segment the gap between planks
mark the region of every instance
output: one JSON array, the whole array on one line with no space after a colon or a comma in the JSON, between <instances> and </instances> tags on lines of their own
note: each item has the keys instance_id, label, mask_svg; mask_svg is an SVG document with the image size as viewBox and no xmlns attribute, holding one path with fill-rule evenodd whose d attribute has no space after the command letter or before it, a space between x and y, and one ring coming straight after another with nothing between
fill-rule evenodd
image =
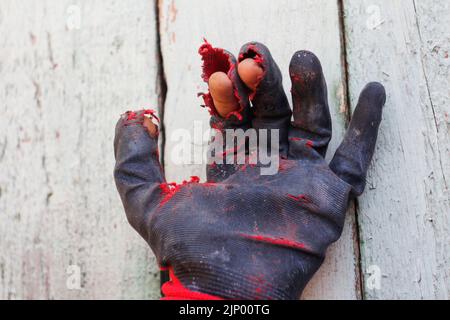
<instances>
[{"instance_id":1,"label":"gap between planks","mask_svg":"<svg viewBox=\"0 0 450 320\"><path fill-rule=\"evenodd\" d=\"M339 17L339 26L341 41L341 60L343 92L345 111L345 127L348 128L352 115L350 104L349 79L347 48L346 26L345 19L344 0L337 0L338 13ZM359 215L359 208L358 199L354 197L349 206L353 205L355 218L354 231L355 237L354 242L356 265L357 271L356 277L355 291L358 299L365 300L364 279L362 266L360 234Z\"/></svg>"}]
</instances>

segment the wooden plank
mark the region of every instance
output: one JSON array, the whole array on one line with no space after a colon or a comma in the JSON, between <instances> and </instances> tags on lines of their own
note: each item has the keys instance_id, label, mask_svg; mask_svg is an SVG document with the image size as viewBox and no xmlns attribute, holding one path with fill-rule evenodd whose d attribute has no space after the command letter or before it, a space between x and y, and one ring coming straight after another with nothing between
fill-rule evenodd
<instances>
[{"instance_id":1,"label":"wooden plank","mask_svg":"<svg viewBox=\"0 0 450 320\"><path fill-rule=\"evenodd\" d=\"M360 90L367 81L378 80L385 84L388 95L376 153L368 178L368 190L359 202L359 223L361 228L362 264L366 282L376 276L366 270L381 271L380 287L365 286L365 297L371 299L448 299L450 295L450 233L449 214L450 210L448 184L450 178L449 95L450 82L449 71L450 34L448 28L450 21L450 5L448 1L414 0L344 0L351 99L353 108Z\"/></svg>"},{"instance_id":2,"label":"wooden plank","mask_svg":"<svg viewBox=\"0 0 450 320\"><path fill-rule=\"evenodd\" d=\"M166 131L165 166L167 177L170 181L180 181L192 175L204 176L204 165L178 165L173 162L172 153L176 144L174 132L181 128L188 130L193 134L193 121L199 121L204 129L208 128L208 113L198 106L202 103L195 94L205 90L205 86L200 77L201 62L197 50L205 36L213 45L222 47L237 54L240 46L249 41L256 40L268 45L283 71L285 88L288 93L290 88L287 68L292 55L296 50L307 49L316 53L321 59L328 82L330 105L334 121L334 138L330 150L331 155L343 135L346 111L343 102L343 90L344 84L342 70L338 7L336 1L321 0L296 1L292 0L276 1L265 0L239 1L222 0L218 1L197 0L189 1L161 0L159 16L160 20L161 44L168 89L164 120ZM354 299L359 297L359 274L355 242L354 213L350 210L342 239L329 250L326 262L305 292L303 298L333 299ZM197 147L196 153L203 151Z\"/></svg>"},{"instance_id":3,"label":"wooden plank","mask_svg":"<svg viewBox=\"0 0 450 320\"><path fill-rule=\"evenodd\" d=\"M127 108L156 105L157 60L154 2L147 0L89 0L31 1L2 0L0 4L0 73L0 111L0 212L0 299L155 298L159 295L158 273L154 265L154 258L147 246L128 225L112 177L114 161L112 147L115 123L119 115ZM81 273L81 290L69 290L65 282L72 280L70 288L76 287L76 269L66 269L72 265L79 266Z\"/></svg>"}]
</instances>

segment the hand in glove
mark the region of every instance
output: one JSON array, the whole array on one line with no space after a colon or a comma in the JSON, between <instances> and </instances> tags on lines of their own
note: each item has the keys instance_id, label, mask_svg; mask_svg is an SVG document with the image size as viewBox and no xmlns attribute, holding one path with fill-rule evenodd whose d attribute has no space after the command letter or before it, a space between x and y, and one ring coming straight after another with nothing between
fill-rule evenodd
<instances>
[{"instance_id":1,"label":"hand in glove","mask_svg":"<svg viewBox=\"0 0 450 320\"><path fill-rule=\"evenodd\" d=\"M367 170L373 154L386 93L380 83L370 83L363 90L344 139L329 165L324 158L331 135L331 121L327 99L327 89L320 62L314 54L302 50L294 54L289 69L292 82L293 113L283 90L281 73L267 48L258 42L244 45L237 61L230 53L206 43L199 49L203 62L203 77L211 89L203 98L212 115L211 125L219 135L227 129L259 129L277 130L278 135L258 136L258 141L272 137L278 139L279 162L277 175L261 175L261 165L210 163L207 167L207 183L199 183L197 178L179 185L166 183L158 155L157 128L146 116L150 111L128 112L118 121L114 143L116 163L114 176L129 222L150 245L161 268L170 271L171 280L162 287L167 298L280 299L298 299L307 283L322 264L327 247L340 237L349 200L363 192Z\"/></svg>"}]
</instances>

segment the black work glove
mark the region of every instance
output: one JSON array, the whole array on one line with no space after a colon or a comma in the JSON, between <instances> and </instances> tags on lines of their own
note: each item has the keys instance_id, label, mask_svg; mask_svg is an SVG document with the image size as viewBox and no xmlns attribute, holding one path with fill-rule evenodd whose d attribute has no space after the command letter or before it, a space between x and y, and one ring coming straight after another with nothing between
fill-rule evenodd
<instances>
[{"instance_id":1,"label":"black work glove","mask_svg":"<svg viewBox=\"0 0 450 320\"><path fill-rule=\"evenodd\" d=\"M229 53L206 44L199 49L204 61L203 76L206 82L215 71L225 71L233 82L240 105L239 111L226 119L220 118L214 110L214 105L208 93L203 97L212 114L211 124L218 132L232 128L279 129L279 172L274 175L261 175L261 165L231 165L214 163L207 166L208 183L202 184L196 180L179 185L167 184L159 162L157 136L151 136L141 124L145 112L127 113L118 121L114 145L116 161L114 176L129 222L150 245L161 267L170 269L183 286L192 291L229 299L298 299L307 283L322 264L327 247L340 237L349 200L363 192L367 170L373 154L385 99L385 90L381 84L371 82L363 90L344 139L330 164L323 160L331 137L331 122L327 99L327 89L320 62L314 54L304 51L295 53L289 66L292 82L293 116L282 87L282 74L265 46L258 43L249 43L242 48L239 60L250 57L258 61L265 73L255 92L248 91L237 74L236 61Z\"/></svg>"}]
</instances>

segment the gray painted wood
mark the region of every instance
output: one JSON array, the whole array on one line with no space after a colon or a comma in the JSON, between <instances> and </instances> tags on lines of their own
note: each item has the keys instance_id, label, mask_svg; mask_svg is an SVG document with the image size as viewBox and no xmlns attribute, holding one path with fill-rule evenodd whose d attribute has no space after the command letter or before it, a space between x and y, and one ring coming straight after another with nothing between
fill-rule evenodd
<instances>
[{"instance_id":1,"label":"gray painted wood","mask_svg":"<svg viewBox=\"0 0 450 320\"><path fill-rule=\"evenodd\" d=\"M346 115L343 92L344 86L341 61L341 50L337 2L325 0L319 1L272 1L268 0L236 1L210 1L204 0L184 1L160 0L161 45L168 88L164 119L166 130L165 169L169 181L182 181L192 175L205 176L204 165L198 164L179 165L173 161L173 153L179 142L179 137L175 134L181 128L193 134L195 120L207 130L209 117L206 110L200 108L201 101L195 94L206 90L206 86L201 79L201 61L197 51L204 37L215 46L222 47L236 54L241 46L246 42L256 40L264 43L269 47L283 72L286 92L290 90L290 81L288 75L288 64L294 52L301 49L307 49L316 53L321 59L328 82L330 105L334 121L334 137L330 150L331 155L342 137ZM329 250L326 262L310 284L304 294L304 299L354 299L359 297L359 274L355 244L354 212L350 210L342 238ZM202 153L202 142L193 142L197 149L192 152L198 155Z\"/></svg>"},{"instance_id":2,"label":"gray painted wood","mask_svg":"<svg viewBox=\"0 0 450 320\"><path fill-rule=\"evenodd\" d=\"M115 123L121 113L132 106L153 106L157 104L156 87L157 80L155 10L151 0L89 0L62 1L2 0L0 4L0 111L0 276L0 299L155 298L159 297L159 280L153 257L146 245L127 223L112 177L114 163L112 145ZM74 271L67 268L71 265L79 266L81 273L81 290L69 290L66 283Z\"/></svg>"},{"instance_id":3,"label":"gray painted wood","mask_svg":"<svg viewBox=\"0 0 450 320\"><path fill-rule=\"evenodd\" d=\"M450 229L449 218L450 210L448 185L450 177L449 97L450 79L449 75L450 63L448 56L450 49L450 5L449 1L375 0L366 1L354 0L344 0L351 100L353 109L360 90L367 81L378 80L385 84L388 94L377 150L368 177L368 188L359 202L359 223L361 231L362 266L366 283L376 276L367 271L379 269L382 277L379 289L365 285L364 296L369 299L448 299L450 295Z\"/></svg>"},{"instance_id":4,"label":"gray painted wood","mask_svg":"<svg viewBox=\"0 0 450 320\"><path fill-rule=\"evenodd\" d=\"M148 0L41 0L1 0L0 6L0 129L0 299L159 298L159 278L153 254L127 223L112 178L112 139L116 117L126 109L142 106L156 107L159 102L158 58L154 1ZM444 0L344 0L347 55L351 109L365 83L372 80L382 81L387 86L388 98L376 153L368 178L368 187L358 203L359 245L353 207L349 213L342 238L329 250L326 262L304 293L303 299L360 299L359 246L361 251L364 296L369 299L396 298L450 298L449 190L450 152L449 132L450 4ZM192 132L194 121L200 121L206 130L208 117L195 93L207 90L200 78L200 59L197 50L204 36L212 43L235 52L247 41L258 40L269 45L283 72L285 88L289 90L287 67L291 56L298 49L311 49L321 58L328 82L330 103L334 120L334 136L329 154L333 153L342 137L347 113L345 101L345 79L342 66L337 2L304 0L256 1L159 0L161 46L169 89L165 109L165 166L169 180L179 181L193 175L204 176L204 165L178 166L171 162L171 152L176 144L172 139L180 127ZM72 271L67 267L80 266L82 290L70 290ZM381 274L380 290L369 285L376 275L378 268Z\"/></svg>"}]
</instances>

